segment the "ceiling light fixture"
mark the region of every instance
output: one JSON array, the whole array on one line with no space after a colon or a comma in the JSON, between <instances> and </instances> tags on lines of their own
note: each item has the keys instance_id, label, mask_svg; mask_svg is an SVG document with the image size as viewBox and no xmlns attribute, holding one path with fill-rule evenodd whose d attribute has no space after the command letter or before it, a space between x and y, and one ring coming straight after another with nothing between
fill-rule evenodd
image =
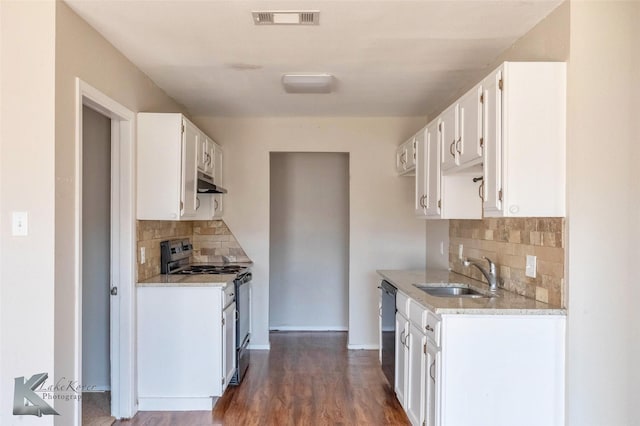
<instances>
[{"instance_id":1,"label":"ceiling light fixture","mask_svg":"<svg viewBox=\"0 0 640 426\"><path fill-rule=\"evenodd\" d=\"M332 91L334 79L333 75L326 73L319 73L317 74L286 74L282 76L282 83L286 92L289 93L307 93L316 94L329 93Z\"/></svg>"}]
</instances>

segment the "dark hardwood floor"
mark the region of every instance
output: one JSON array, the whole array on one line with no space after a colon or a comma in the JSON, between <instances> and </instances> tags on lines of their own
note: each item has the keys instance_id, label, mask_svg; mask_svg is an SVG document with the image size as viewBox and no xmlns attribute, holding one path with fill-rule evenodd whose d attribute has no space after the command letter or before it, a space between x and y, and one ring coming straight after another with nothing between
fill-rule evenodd
<instances>
[{"instance_id":1,"label":"dark hardwood floor","mask_svg":"<svg viewBox=\"0 0 640 426\"><path fill-rule=\"evenodd\" d=\"M230 387L218 401L212 412L140 412L132 420L115 422L116 425L174 426L181 425L199 426L220 425L409 425L409 422L380 369L377 351L350 351L346 350L347 334L340 332L279 332L270 334L271 351L251 351L251 365L240 387Z\"/></svg>"}]
</instances>

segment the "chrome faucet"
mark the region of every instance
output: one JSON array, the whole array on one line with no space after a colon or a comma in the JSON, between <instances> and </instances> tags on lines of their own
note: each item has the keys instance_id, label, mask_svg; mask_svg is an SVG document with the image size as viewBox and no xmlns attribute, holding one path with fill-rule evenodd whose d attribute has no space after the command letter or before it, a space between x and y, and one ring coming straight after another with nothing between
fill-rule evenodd
<instances>
[{"instance_id":1,"label":"chrome faucet","mask_svg":"<svg viewBox=\"0 0 640 426\"><path fill-rule=\"evenodd\" d=\"M464 266L468 266L472 265L478 268L487 280L489 284L491 292L497 292L497 284L498 282L497 277L496 266L494 262L484 255L483 258L488 262L489 266L488 272L484 267L468 258L464 259Z\"/></svg>"}]
</instances>

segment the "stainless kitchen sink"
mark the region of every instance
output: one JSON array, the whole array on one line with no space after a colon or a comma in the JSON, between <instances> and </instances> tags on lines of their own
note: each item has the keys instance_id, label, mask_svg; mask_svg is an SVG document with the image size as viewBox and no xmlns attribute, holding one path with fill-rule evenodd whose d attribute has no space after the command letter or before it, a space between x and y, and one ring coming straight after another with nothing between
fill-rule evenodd
<instances>
[{"instance_id":1,"label":"stainless kitchen sink","mask_svg":"<svg viewBox=\"0 0 640 426\"><path fill-rule=\"evenodd\" d=\"M432 296L441 297L454 297L477 298L487 298L491 296L478 291L477 291L462 284L457 285L455 284L447 286L440 285L420 284L414 284L414 286Z\"/></svg>"}]
</instances>

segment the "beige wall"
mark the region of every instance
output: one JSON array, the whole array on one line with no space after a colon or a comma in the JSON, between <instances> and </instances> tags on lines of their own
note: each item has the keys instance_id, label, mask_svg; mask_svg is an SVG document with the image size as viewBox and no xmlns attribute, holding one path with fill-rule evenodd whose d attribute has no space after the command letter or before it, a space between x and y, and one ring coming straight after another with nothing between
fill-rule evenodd
<instances>
[{"instance_id":1,"label":"beige wall","mask_svg":"<svg viewBox=\"0 0 640 426\"><path fill-rule=\"evenodd\" d=\"M633 379L638 377L638 345L630 338L637 329L640 318L638 299L628 296L638 293L638 184L640 180L638 148L639 138L637 123L640 115L637 93L640 77L637 67L640 41L637 30L640 2L572 2L571 7L571 50L568 68L568 112L567 181L568 293L567 412L569 426L624 425L638 424L636 384Z\"/></svg>"},{"instance_id":2,"label":"beige wall","mask_svg":"<svg viewBox=\"0 0 640 426\"><path fill-rule=\"evenodd\" d=\"M55 28L55 5L50 2L16 2L0 1L0 201L0 424L15 424L16 418L12 415L14 378L47 372L51 380L54 373L54 305L54 141L55 119L54 115L55 63L54 50ZM11 216L13 211L27 211L29 216L28 237L11 237ZM23 416L20 425L53 425L53 417Z\"/></svg>"},{"instance_id":3,"label":"beige wall","mask_svg":"<svg viewBox=\"0 0 640 426\"><path fill-rule=\"evenodd\" d=\"M55 88L55 158L53 154L53 139L50 147L51 151L47 158L51 169L55 164L55 283L55 367L56 377L74 377L74 325L76 321L73 304L77 294L74 285L74 223L76 215L75 208L75 125L76 107L75 78L78 77L134 112L142 111L173 112L182 111L181 107L168 96L84 21L75 14L65 3L56 2L55 31L55 82L49 89ZM68 424L75 402L59 402L56 406L61 415L56 418L56 424ZM50 196L50 207L54 203ZM52 270L49 279L54 276Z\"/></svg>"},{"instance_id":4,"label":"beige wall","mask_svg":"<svg viewBox=\"0 0 640 426\"><path fill-rule=\"evenodd\" d=\"M229 191L225 205L225 220L233 231L248 255L254 262L253 345L268 345L269 248L269 152L346 152L350 153L350 260L349 283L349 345L377 347L377 327L378 279L375 269L424 268L425 249L424 238L424 222L416 220L413 215L414 178L396 177L394 169L394 153L397 145L425 124L425 118L251 118L241 119L200 117L198 121L205 132L222 144L225 151L225 186Z\"/></svg>"}]
</instances>

